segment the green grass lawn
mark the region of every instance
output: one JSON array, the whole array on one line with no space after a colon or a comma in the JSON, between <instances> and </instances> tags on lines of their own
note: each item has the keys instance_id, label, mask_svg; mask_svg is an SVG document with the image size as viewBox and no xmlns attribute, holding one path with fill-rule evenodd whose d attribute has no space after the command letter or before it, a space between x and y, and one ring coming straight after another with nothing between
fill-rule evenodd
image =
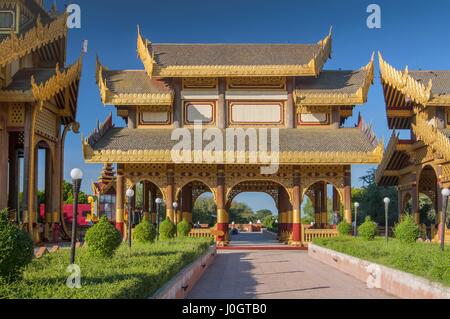
<instances>
[{"instance_id":1,"label":"green grass lawn","mask_svg":"<svg viewBox=\"0 0 450 319\"><path fill-rule=\"evenodd\" d=\"M439 245L435 244L417 243L409 245L400 243L399 241L390 238L387 244L384 238L377 238L373 241L366 241L360 238L355 238L348 236L338 236L340 237L325 239L317 239L313 241L314 244L340 252L369 261L384 265L441 283L450 287L450 246L446 246L444 254L439 249Z\"/></svg>"},{"instance_id":2,"label":"green grass lawn","mask_svg":"<svg viewBox=\"0 0 450 319\"><path fill-rule=\"evenodd\" d=\"M0 298L34 298L52 299L57 298L94 299L117 298L121 299L132 298L147 298L166 283L184 267L193 261L207 250L212 243L210 239L201 239L188 238L166 242L158 242L154 244L133 244L131 257L126 244L122 245L112 259L95 259L89 256L85 248L77 249L76 262L81 268L81 279L82 289L70 289L65 284L69 273L65 273L69 262L69 250L62 250L52 254L48 254L40 259L35 259L25 270L23 280L12 284L0 282Z\"/></svg>"}]
</instances>

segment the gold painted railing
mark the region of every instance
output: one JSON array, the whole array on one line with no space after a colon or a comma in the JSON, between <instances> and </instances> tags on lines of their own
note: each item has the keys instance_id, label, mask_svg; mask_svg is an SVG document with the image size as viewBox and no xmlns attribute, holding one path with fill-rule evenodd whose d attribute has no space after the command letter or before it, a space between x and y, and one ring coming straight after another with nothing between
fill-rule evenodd
<instances>
[{"instance_id":1,"label":"gold painted railing","mask_svg":"<svg viewBox=\"0 0 450 319\"><path fill-rule=\"evenodd\" d=\"M214 238L214 236L211 231L211 229L192 229L189 234L189 237L198 238L205 237L210 238Z\"/></svg>"},{"instance_id":2,"label":"gold painted railing","mask_svg":"<svg viewBox=\"0 0 450 319\"><path fill-rule=\"evenodd\" d=\"M307 243L311 242L314 240L312 239L321 238L332 238L338 236L338 234L337 230L333 229L309 229L302 225L302 242Z\"/></svg>"}]
</instances>

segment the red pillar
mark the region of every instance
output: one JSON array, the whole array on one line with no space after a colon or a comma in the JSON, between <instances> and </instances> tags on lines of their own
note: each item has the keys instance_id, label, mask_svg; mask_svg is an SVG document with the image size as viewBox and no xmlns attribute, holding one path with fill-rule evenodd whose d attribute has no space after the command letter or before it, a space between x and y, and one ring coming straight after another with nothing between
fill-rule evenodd
<instances>
[{"instance_id":1,"label":"red pillar","mask_svg":"<svg viewBox=\"0 0 450 319\"><path fill-rule=\"evenodd\" d=\"M298 168L295 168L293 176L293 200L292 205L293 210L292 233L292 240L291 245L300 246L302 245L301 238L301 201L300 178L300 173Z\"/></svg>"},{"instance_id":2,"label":"red pillar","mask_svg":"<svg viewBox=\"0 0 450 319\"><path fill-rule=\"evenodd\" d=\"M222 246L227 244L227 238L229 223L229 218L228 213L226 209L225 202L225 176L224 172L223 167L219 167L217 175L217 204L216 202L217 210L217 230L223 232L223 235L217 237L217 244Z\"/></svg>"},{"instance_id":3,"label":"red pillar","mask_svg":"<svg viewBox=\"0 0 450 319\"><path fill-rule=\"evenodd\" d=\"M124 184L124 179L123 170L118 164L116 183L116 228L122 235L123 237L124 233L124 195L125 191Z\"/></svg>"}]
</instances>

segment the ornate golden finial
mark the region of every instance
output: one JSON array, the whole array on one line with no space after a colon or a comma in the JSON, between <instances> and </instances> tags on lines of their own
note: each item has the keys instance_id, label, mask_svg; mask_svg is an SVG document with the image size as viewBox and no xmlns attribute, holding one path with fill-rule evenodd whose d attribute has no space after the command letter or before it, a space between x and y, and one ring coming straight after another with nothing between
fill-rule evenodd
<instances>
[{"instance_id":1,"label":"ornate golden finial","mask_svg":"<svg viewBox=\"0 0 450 319\"><path fill-rule=\"evenodd\" d=\"M144 65L147 75L151 78L153 75L154 65L155 63L153 54L150 54L151 47L150 49L149 47L151 46L151 42L147 40L144 40L142 36L141 35L139 26L137 26L138 31L137 46L137 52L139 57Z\"/></svg>"}]
</instances>

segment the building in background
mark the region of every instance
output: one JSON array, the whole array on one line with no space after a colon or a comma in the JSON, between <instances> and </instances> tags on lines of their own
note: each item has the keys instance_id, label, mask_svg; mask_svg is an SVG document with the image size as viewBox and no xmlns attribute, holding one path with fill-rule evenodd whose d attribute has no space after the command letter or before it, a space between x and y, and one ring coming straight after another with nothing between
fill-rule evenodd
<instances>
[{"instance_id":1,"label":"building in background","mask_svg":"<svg viewBox=\"0 0 450 319\"><path fill-rule=\"evenodd\" d=\"M355 105L366 103L369 89L373 81L373 59L366 65L357 70L322 70L332 51L332 32L316 44L155 44L143 38L138 31L137 52L145 68L141 70L111 70L97 61L97 80L103 104L115 106L119 117L124 119L127 127L115 127L110 117L83 141L83 152L86 163L117 164L116 189L116 224L119 231L124 231L125 190L141 184L144 190L141 203L130 203L142 206L146 215L155 220L155 198L162 197L166 205L166 215L176 223L184 218L191 222L193 202L204 192L211 192L216 202L218 244L226 244L229 221L228 210L234 198L241 192L264 192L273 197L279 208L280 240L295 245L302 245L301 204L305 195L311 197L315 207L315 228L329 228L327 217L327 184L333 185L333 211L343 213L342 217L351 223L351 164L378 164L381 160L384 148L361 117L354 127L343 127L345 120L352 115ZM216 133L224 138L227 128L242 129L256 128L256 135L260 141L265 129L279 128L279 170L274 174L263 174L259 168L267 165L265 152L251 148L244 138L245 150L238 154L233 151L216 151L218 161L213 162L202 160L192 163L173 162L171 151L178 141L170 139L175 128L187 128L193 137L195 123L202 123L204 133L207 128L217 128ZM201 153L207 143L192 142L192 159ZM230 155L236 161L236 155L242 155L244 162L231 162L225 158ZM175 214L171 204L176 201L180 204Z\"/></svg>"},{"instance_id":2,"label":"building in background","mask_svg":"<svg viewBox=\"0 0 450 319\"><path fill-rule=\"evenodd\" d=\"M399 199L398 199L400 215L407 213L414 215L417 222L429 239L437 239L437 231L443 209L441 190L450 187L450 71L436 70L397 70L386 62L379 54L382 84L385 96L388 127L394 131L383 159L376 173L376 181L379 186L397 186ZM431 203L429 211L420 213L419 204L420 197L424 197ZM409 133L409 138L400 138L398 132L405 130ZM450 234L447 227L446 236L448 242Z\"/></svg>"},{"instance_id":3,"label":"building in background","mask_svg":"<svg viewBox=\"0 0 450 319\"><path fill-rule=\"evenodd\" d=\"M0 155L0 208L8 208L19 223L31 233L36 242L43 240L58 240L60 236L60 227L64 220L62 216L62 194L64 147L65 136L70 130L77 131L79 127L76 118L78 91L81 69L81 58L72 65L66 68L66 48L67 36L66 15L57 12L54 5L50 11L46 11L41 0L28 0L16 1L0 1L0 143L2 151ZM37 195L38 176L44 176L46 209L44 220L39 217L39 204ZM43 151L45 154L45 172L38 172L38 160ZM23 193L23 200L19 202L20 193Z\"/></svg>"}]
</instances>

